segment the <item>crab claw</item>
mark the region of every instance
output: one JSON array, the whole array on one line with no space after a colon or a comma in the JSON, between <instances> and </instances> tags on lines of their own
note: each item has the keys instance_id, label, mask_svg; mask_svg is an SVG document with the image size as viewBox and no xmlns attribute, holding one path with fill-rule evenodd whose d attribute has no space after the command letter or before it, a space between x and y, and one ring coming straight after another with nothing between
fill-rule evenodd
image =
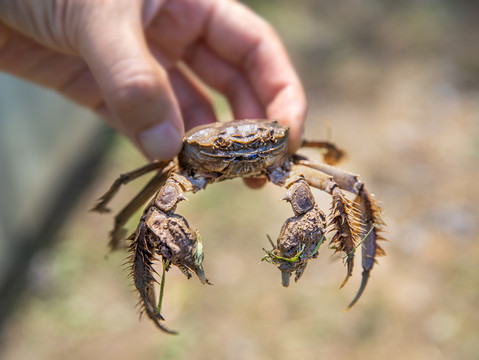
<instances>
[{"instance_id":1,"label":"crab claw","mask_svg":"<svg viewBox=\"0 0 479 360\"><path fill-rule=\"evenodd\" d=\"M303 215L315 207L315 202L314 197L307 183L303 180L298 180L290 186L285 196L281 199L290 203L294 213L297 216Z\"/></svg>"},{"instance_id":2,"label":"crab claw","mask_svg":"<svg viewBox=\"0 0 479 360\"><path fill-rule=\"evenodd\" d=\"M204 256L203 251L203 245L198 232L191 228L186 220L183 216L176 214L168 215L159 209L151 207L146 217L146 223L148 228L155 236L157 252L166 260L168 260L171 264L177 266L189 279L192 272L196 273L201 282L205 284L209 282L205 275L202 265Z\"/></svg>"},{"instance_id":3,"label":"crab claw","mask_svg":"<svg viewBox=\"0 0 479 360\"><path fill-rule=\"evenodd\" d=\"M313 195L307 183L304 180L300 179L290 185L287 193L283 200L288 201L291 205L295 216L288 218L283 225L277 240L277 245L270 251L266 251L267 255L263 259L277 266L281 272L282 285L286 287L289 286L291 274L295 273L295 281L299 280L305 269L309 260L317 257L319 248L324 239L324 235L326 224L326 218L315 202Z\"/></svg>"},{"instance_id":4,"label":"crab claw","mask_svg":"<svg viewBox=\"0 0 479 360\"><path fill-rule=\"evenodd\" d=\"M164 319L160 312L163 294L165 274L172 265L176 266L190 279L191 271L195 273L203 284L211 284L206 277L202 264L203 258L203 247L201 239L198 233L190 228L185 218L176 214L168 214L152 205L142 218L136 230L129 238L132 242L130 246L132 269L132 275L135 286L140 296L140 301L147 316L162 330L171 334L176 333L164 327L160 322ZM163 259L163 273L161 278L158 310L155 306L154 283L158 282L155 278L156 272L153 267L153 263L157 260L159 254Z\"/></svg>"}]
</instances>

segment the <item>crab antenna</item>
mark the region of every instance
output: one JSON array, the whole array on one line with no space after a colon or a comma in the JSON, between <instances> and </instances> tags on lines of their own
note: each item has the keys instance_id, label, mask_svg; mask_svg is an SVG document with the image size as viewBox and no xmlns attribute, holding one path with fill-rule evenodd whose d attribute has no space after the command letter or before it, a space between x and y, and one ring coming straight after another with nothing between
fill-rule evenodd
<instances>
[{"instance_id":1,"label":"crab antenna","mask_svg":"<svg viewBox=\"0 0 479 360\"><path fill-rule=\"evenodd\" d=\"M358 291L355 297L344 311L345 312L349 311L357 302L359 300L363 293L367 285L369 279L370 271L371 270L363 270L362 275L362 279L359 290Z\"/></svg>"}]
</instances>

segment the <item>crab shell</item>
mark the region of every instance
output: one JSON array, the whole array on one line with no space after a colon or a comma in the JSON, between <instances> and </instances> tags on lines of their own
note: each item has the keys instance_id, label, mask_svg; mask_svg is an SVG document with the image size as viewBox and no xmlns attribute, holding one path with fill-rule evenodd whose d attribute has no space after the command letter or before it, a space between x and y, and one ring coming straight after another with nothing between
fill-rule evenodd
<instances>
[{"instance_id":1,"label":"crab shell","mask_svg":"<svg viewBox=\"0 0 479 360\"><path fill-rule=\"evenodd\" d=\"M221 180L236 177L253 177L262 175L271 168L281 166L289 159L288 150L288 143L289 129L276 122L261 122L254 120L237 121L232 127L230 123L218 123L206 125L192 129L184 136L183 148L178 158L181 167L190 168L193 173L207 173L218 174Z\"/></svg>"}]
</instances>

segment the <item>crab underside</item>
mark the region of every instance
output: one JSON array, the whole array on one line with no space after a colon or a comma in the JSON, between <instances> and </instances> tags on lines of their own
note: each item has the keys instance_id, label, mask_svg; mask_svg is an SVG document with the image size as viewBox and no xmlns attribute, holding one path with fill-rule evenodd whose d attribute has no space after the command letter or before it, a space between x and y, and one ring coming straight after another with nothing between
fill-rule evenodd
<instances>
[{"instance_id":1,"label":"crab underside","mask_svg":"<svg viewBox=\"0 0 479 360\"><path fill-rule=\"evenodd\" d=\"M379 215L380 211L371 195L357 176L343 171L333 166L339 161L343 153L333 143L316 141L304 141L303 146L322 149L324 162L310 160L302 155L288 155L288 129L275 122L254 120L243 120L226 123L218 123L194 129L185 135L183 149L178 157L170 161L155 161L133 171L120 176L92 210L100 212L108 212L107 205L122 185L149 172L157 172L143 189L115 218L115 225L111 233L110 246L114 250L122 247L126 233L124 226L128 219L145 203L150 200L136 230L128 237L132 278L139 295L143 311L163 332L174 333L162 324L161 306L165 273L173 265L178 267L189 279L194 272L202 283L209 284L202 267L203 255L202 243L197 231L192 229L184 217L175 213L178 202L185 199L184 193L204 189L208 184L236 177L265 177L274 184L284 187L287 191L283 200L289 201L294 215L286 220L275 243L269 238L272 247L262 259L277 266L281 272L282 286L288 286L292 275L296 281L301 277L309 261L317 257L320 246L325 242L327 233L332 232L329 242L332 249L343 254L347 272L342 288L352 274L356 250L361 247L363 272L360 288L346 310L352 307L359 299L364 291L377 256L385 254L378 244L383 224ZM327 217L315 202L310 186L326 192L332 197L332 206ZM160 257L163 267L159 300L155 298L154 286L157 282L153 265ZM342 192L346 191L356 196L352 202Z\"/></svg>"}]
</instances>

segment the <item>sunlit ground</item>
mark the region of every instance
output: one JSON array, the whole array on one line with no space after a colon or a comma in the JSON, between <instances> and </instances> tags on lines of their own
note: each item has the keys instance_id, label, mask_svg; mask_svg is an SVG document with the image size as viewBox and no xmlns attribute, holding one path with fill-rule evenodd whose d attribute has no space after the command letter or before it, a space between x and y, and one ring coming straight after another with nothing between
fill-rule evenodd
<instances>
[{"instance_id":1,"label":"sunlit ground","mask_svg":"<svg viewBox=\"0 0 479 360\"><path fill-rule=\"evenodd\" d=\"M287 288L281 287L280 272L269 264L259 262L268 243L265 235L277 236L282 223L291 213L289 206L280 200L285 191L270 184L259 190L249 190L240 179L217 184L189 197L177 210L201 232L205 247L204 269L214 286L204 286L195 278L187 280L176 268L168 273L163 310L167 326L180 332L177 337L160 333L148 319L138 317L137 298L129 281L125 253L108 253L106 238L112 224L112 216L89 213L88 209L118 175L143 163L142 158L123 140L116 141L100 174L63 228L58 246L37 256L32 269L32 285L7 324L7 336L1 359L273 359L299 358L304 359L477 359L479 355L479 284L478 269L479 245L477 176L479 167L479 89L460 87L455 63L447 56L413 56L396 53L397 57L386 60L367 59L354 52L322 77L313 57L298 59L300 75L305 79L310 103L306 134L309 139L327 137L329 122L334 141L348 151L348 159L340 167L359 174L384 209L382 217L387 224L386 242L382 244L387 253L376 265L364 296L350 312L342 313L358 288L360 279L360 260L356 265L355 275L345 288L337 290L346 272L342 260L324 245L317 260L311 262L301 280ZM296 58L315 41L314 32L297 30L298 34L285 35ZM113 205L117 210L141 188L141 180L122 190ZM322 26L303 8L307 29L321 30ZM334 91L322 97L320 82L326 78ZM323 209L330 209L328 196L315 192ZM330 25L323 29L328 37L336 29ZM283 34L288 33L286 25L275 22ZM430 32L435 34L436 19L431 19ZM389 25L388 34L397 30L392 19ZM274 11L270 21L278 21Z\"/></svg>"}]
</instances>

